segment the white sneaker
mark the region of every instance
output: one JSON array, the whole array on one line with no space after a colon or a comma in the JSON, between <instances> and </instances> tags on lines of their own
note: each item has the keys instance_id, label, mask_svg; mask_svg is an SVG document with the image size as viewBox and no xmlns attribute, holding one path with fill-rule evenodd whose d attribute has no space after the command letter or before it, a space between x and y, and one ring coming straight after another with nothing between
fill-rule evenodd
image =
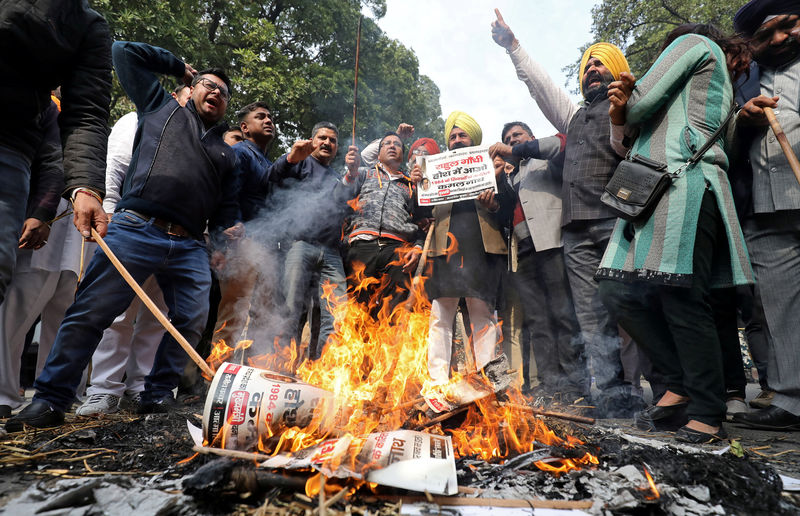
<instances>
[{"instance_id":1,"label":"white sneaker","mask_svg":"<svg viewBox=\"0 0 800 516\"><path fill-rule=\"evenodd\" d=\"M730 399L726 402L727 410L726 418L729 422L733 419L733 415L739 413L748 413L749 411L747 404L743 401L736 399Z\"/></svg>"},{"instance_id":2,"label":"white sneaker","mask_svg":"<svg viewBox=\"0 0 800 516\"><path fill-rule=\"evenodd\" d=\"M120 397L113 394L92 394L76 411L76 415L81 416L86 416L102 414L111 414L117 412L119 408Z\"/></svg>"}]
</instances>

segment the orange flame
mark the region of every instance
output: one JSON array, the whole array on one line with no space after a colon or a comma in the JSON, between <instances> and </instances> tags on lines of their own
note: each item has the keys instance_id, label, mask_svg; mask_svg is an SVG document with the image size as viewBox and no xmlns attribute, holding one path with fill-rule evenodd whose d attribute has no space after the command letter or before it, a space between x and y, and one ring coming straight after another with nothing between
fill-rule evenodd
<instances>
[{"instance_id":1,"label":"orange flame","mask_svg":"<svg viewBox=\"0 0 800 516\"><path fill-rule=\"evenodd\" d=\"M656 484L653 478L648 470L646 466L643 465L643 469L644 473L649 485L649 488L652 494L645 498L649 500L654 500L660 498L660 494L658 488L657 490Z\"/></svg>"},{"instance_id":2,"label":"orange flame","mask_svg":"<svg viewBox=\"0 0 800 516\"><path fill-rule=\"evenodd\" d=\"M334 317L335 330L326 343L320 359L311 361L304 357L302 348L293 341L288 346L280 346L276 340L274 353L249 359L250 365L292 375L305 382L334 393L334 405L335 423L326 422L319 405L311 423L302 428L294 427L259 436L258 451L272 454L303 449L313 445L322 445L325 455L325 440L347 436L352 439L350 446L359 450L364 437L374 432L421 427L428 421L420 394L429 390L432 384L428 371L428 336L430 303L425 294L424 277L412 283L408 274L406 286L412 290L413 305L408 309L403 302L391 302L397 291L387 291L383 280L365 275L363 264L357 264L350 279L350 297L337 298L332 284L323 284L324 297ZM576 447L584 444L578 439L558 436L544 424L544 420L512 405L526 405L527 401L516 386L504 392L510 403L502 405L492 396L477 401L469 409L459 428L445 430L439 425L430 426L429 432L450 434L456 457L477 456L487 460L500 460L544 446ZM534 463L538 468L558 474L578 468L599 464L597 458L587 452L582 457ZM235 351L219 339L209 361L214 366ZM447 386L436 386L445 393L462 378L456 372ZM355 301L356 294L368 292L371 296L367 306ZM457 252L457 242L451 237L447 255ZM399 251L400 257L410 249L403 248Z\"/></svg>"}]
</instances>

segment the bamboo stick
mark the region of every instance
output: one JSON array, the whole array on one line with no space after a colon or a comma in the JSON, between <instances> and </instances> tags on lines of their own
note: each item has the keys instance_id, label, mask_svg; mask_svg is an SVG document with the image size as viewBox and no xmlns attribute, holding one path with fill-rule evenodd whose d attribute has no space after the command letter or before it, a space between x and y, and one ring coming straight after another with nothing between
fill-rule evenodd
<instances>
[{"instance_id":1,"label":"bamboo stick","mask_svg":"<svg viewBox=\"0 0 800 516\"><path fill-rule=\"evenodd\" d=\"M180 333L143 290L111 250L96 230L92 227L91 232L93 238L103 250L110 261L146 306L153 314L156 318L173 337L189 356L208 377L213 378L215 373L184 337Z\"/></svg>"},{"instance_id":2,"label":"bamboo stick","mask_svg":"<svg viewBox=\"0 0 800 516\"><path fill-rule=\"evenodd\" d=\"M362 500L366 502L377 501L401 501L405 504L412 503L432 502L442 506L470 506L493 507L530 508L575 509L590 509L594 503L590 500L571 501L567 500L518 499L480 498L450 497L444 496L431 496L430 500L424 496L375 495Z\"/></svg>"},{"instance_id":3,"label":"bamboo stick","mask_svg":"<svg viewBox=\"0 0 800 516\"><path fill-rule=\"evenodd\" d=\"M800 163L789 142L781 126L778 121L772 108L766 107L763 108L771 128L776 137L799 184L800 182Z\"/></svg>"},{"instance_id":4,"label":"bamboo stick","mask_svg":"<svg viewBox=\"0 0 800 516\"><path fill-rule=\"evenodd\" d=\"M523 405L509 403L505 403L504 406L523 411L530 412L537 415L562 419L582 423L593 424L597 421L593 418L582 416L559 412L549 411Z\"/></svg>"},{"instance_id":5,"label":"bamboo stick","mask_svg":"<svg viewBox=\"0 0 800 516\"><path fill-rule=\"evenodd\" d=\"M361 32L362 20L361 14L358 21L357 38L355 65L354 95L353 106L352 133L352 138L351 145L356 145L356 126L357 104L358 78L359 65Z\"/></svg>"},{"instance_id":6,"label":"bamboo stick","mask_svg":"<svg viewBox=\"0 0 800 516\"><path fill-rule=\"evenodd\" d=\"M408 298L405 304L405 309L409 312L412 308L415 300L415 293L419 286L421 274L424 270L427 261L427 257L432 239L434 227L433 221L431 221L423 247L421 255L419 259L411 285Z\"/></svg>"}]
</instances>

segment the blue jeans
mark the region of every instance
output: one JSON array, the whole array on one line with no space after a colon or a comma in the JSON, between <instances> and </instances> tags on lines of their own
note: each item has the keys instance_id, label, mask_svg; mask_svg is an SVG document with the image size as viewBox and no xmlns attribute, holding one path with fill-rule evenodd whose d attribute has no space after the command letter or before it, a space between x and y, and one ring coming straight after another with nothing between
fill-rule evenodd
<instances>
[{"instance_id":1,"label":"blue jeans","mask_svg":"<svg viewBox=\"0 0 800 516\"><path fill-rule=\"evenodd\" d=\"M24 223L30 182L30 161L24 155L13 149L0 145L0 303L2 303L8 286L11 280L16 261L16 253L23 223Z\"/></svg>"},{"instance_id":2,"label":"blue jeans","mask_svg":"<svg viewBox=\"0 0 800 516\"><path fill-rule=\"evenodd\" d=\"M311 359L319 359L326 340L334 329L334 318L328 303L324 296L323 286L327 282L334 286L333 295L338 298L343 298L346 294L346 282L342 259L337 248L300 241L295 241L286 254L283 282L283 290L286 307L286 333L296 337L312 273L318 270L320 278L317 288L320 301L320 331L318 343L311 343L309 354Z\"/></svg>"},{"instance_id":3,"label":"blue jeans","mask_svg":"<svg viewBox=\"0 0 800 516\"><path fill-rule=\"evenodd\" d=\"M152 225L152 221L127 212L119 212L114 215L105 241L136 281L141 284L152 274L156 279L164 295L171 322L186 339L195 346L199 341L208 316L208 297L211 281L208 255L204 243L187 237L175 237ZM88 364L105 330L130 304L135 294L102 251L98 248L77 291L75 301L67 311L43 370L34 384L36 391L34 399L45 400L59 410L66 411L73 402L82 372ZM188 358L185 352L169 334L165 333L158 348L151 372L145 379L144 402L173 395L171 391L176 387Z\"/></svg>"}]
</instances>

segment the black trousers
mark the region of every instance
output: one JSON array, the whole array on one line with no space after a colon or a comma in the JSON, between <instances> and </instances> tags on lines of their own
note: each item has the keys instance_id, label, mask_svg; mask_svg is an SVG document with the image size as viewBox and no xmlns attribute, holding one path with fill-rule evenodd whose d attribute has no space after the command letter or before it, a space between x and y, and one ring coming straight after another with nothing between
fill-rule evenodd
<instances>
[{"instance_id":1,"label":"black trousers","mask_svg":"<svg viewBox=\"0 0 800 516\"><path fill-rule=\"evenodd\" d=\"M549 393L567 392L583 395L589 394L588 378L586 360L578 337L579 331L566 271L562 248L544 250L519 255L517 272L513 276L522 302L525 325L530 333L530 343L533 349L533 358L536 362L538 379ZM531 357L530 348L524 347L522 353L526 379Z\"/></svg>"},{"instance_id":2,"label":"black trousers","mask_svg":"<svg viewBox=\"0 0 800 516\"><path fill-rule=\"evenodd\" d=\"M368 307L372 316L376 317L384 304L388 302L388 310L387 315L401 302L407 299L409 291L410 275L403 272L399 250L408 243L388 239L376 239L372 240L356 240L349 246L345 266L347 274L348 289L358 302ZM375 281L359 285L359 264L363 264L363 278L371 278Z\"/></svg>"},{"instance_id":3,"label":"black trousers","mask_svg":"<svg viewBox=\"0 0 800 516\"><path fill-rule=\"evenodd\" d=\"M653 363L664 375L669 390L690 399L687 411L689 419L718 427L724 419L726 411L722 353L712 308L710 283L712 267L719 252L727 252L727 237L714 196L707 190L701 204L694 249L692 283L690 287L672 287L643 282L622 282L606 279L600 281L600 293L604 303L619 323L645 351Z\"/></svg>"}]
</instances>

